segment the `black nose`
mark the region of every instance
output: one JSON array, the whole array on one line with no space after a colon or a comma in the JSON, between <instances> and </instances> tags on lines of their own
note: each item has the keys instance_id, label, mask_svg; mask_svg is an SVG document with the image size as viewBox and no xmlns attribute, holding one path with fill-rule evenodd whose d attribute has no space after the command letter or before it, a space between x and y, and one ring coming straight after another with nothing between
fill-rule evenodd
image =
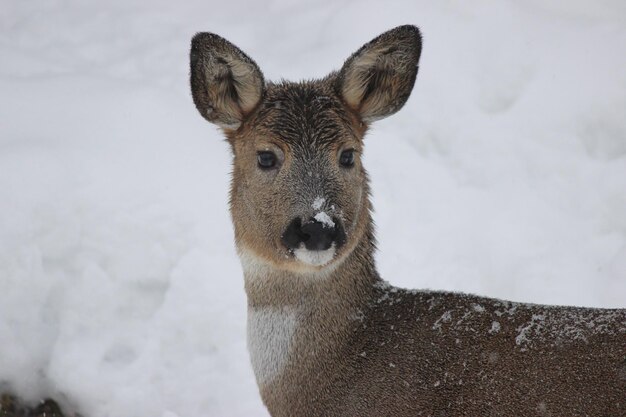
<instances>
[{"instance_id":1,"label":"black nose","mask_svg":"<svg viewBox=\"0 0 626 417\"><path fill-rule=\"evenodd\" d=\"M326 250L330 248L334 242L337 248L345 242L345 234L341 222L335 218L331 219L333 224L329 222L322 222L312 219L303 224L300 218L295 218L289 225L282 236L282 241L285 246L290 249L298 249L303 243L306 249L317 251Z\"/></svg>"}]
</instances>

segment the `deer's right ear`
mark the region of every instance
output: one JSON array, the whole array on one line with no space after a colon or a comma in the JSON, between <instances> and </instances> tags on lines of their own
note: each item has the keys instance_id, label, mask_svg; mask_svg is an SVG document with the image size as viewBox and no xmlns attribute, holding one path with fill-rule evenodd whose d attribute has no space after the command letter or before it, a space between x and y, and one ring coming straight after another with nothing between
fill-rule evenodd
<instances>
[{"instance_id":1,"label":"deer's right ear","mask_svg":"<svg viewBox=\"0 0 626 417\"><path fill-rule=\"evenodd\" d=\"M193 99L198 110L205 119L225 129L237 129L246 116L256 107L262 97L264 89L264 78L256 63L233 44L217 35L210 33L198 33L192 38L190 56L190 80Z\"/></svg>"},{"instance_id":2,"label":"deer's right ear","mask_svg":"<svg viewBox=\"0 0 626 417\"><path fill-rule=\"evenodd\" d=\"M363 46L345 62L336 80L336 89L348 106L358 113L363 121L369 122L384 118L398 111L409 98L416 78L421 50L421 36L418 28L411 25L405 25L393 29L382 34Z\"/></svg>"}]
</instances>

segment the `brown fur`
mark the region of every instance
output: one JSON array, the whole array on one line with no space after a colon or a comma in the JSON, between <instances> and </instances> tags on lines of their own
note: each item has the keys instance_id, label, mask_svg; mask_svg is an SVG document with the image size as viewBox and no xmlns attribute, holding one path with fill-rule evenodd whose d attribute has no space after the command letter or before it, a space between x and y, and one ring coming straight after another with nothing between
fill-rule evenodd
<instances>
[{"instance_id":1,"label":"brown fur","mask_svg":"<svg viewBox=\"0 0 626 417\"><path fill-rule=\"evenodd\" d=\"M239 126L243 117L251 111L259 101L262 94L263 80L262 75L255 63L228 42L214 34L198 34L194 40L190 56L191 64L193 68L191 81L195 91L202 91L202 94L194 94L195 104L201 114L209 121L217 124L225 128L235 128Z\"/></svg>"},{"instance_id":2,"label":"brown fur","mask_svg":"<svg viewBox=\"0 0 626 417\"><path fill-rule=\"evenodd\" d=\"M367 176L359 157L368 122L394 113L408 100L415 78L422 44L418 29L407 25L381 35L355 53L339 71L322 80L297 83L266 84L255 63L233 45L215 35L197 35L192 42L191 84L194 100L204 117L207 104L229 117L210 120L223 126L234 154L231 206L237 245L243 264L250 316L249 340L261 396L272 416L484 416L617 417L626 415L626 310L555 307L514 303L458 293L404 290L390 286L379 278L372 258L375 249ZM293 217L311 217L311 200L324 195L324 209L342 220L348 238L329 264L314 267L299 261L281 243L281 235ZM278 167L267 172L257 167L256 152L271 150L278 156ZM354 168L340 168L336 160L343 149L357 150ZM216 104L211 92L228 90L233 85L244 85L255 94L223 94ZM215 73L215 61L232 77L221 78L202 75ZM267 313L270 320L255 322L257 312ZM239 72L229 68L242 66L253 72ZM242 61L219 59L224 54Z\"/></svg>"}]
</instances>

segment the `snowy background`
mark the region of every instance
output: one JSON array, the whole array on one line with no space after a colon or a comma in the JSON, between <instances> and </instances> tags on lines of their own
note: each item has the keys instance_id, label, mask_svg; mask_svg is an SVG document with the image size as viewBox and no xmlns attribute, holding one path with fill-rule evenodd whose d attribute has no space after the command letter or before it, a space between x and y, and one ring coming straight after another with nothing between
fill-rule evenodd
<instances>
[{"instance_id":1,"label":"snowy background","mask_svg":"<svg viewBox=\"0 0 626 417\"><path fill-rule=\"evenodd\" d=\"M245 297L227 209L230 151L217 130L196 113L188 88L188 44L195 31L215 31L238 45L256 60L269 79L319 77L340 66L346 57L376 35L399 24L414 23L423 30L424 47L417 83L411 99L400 113L375 125L366 142L365 162L372 178L379 241L378 266L384 279L407 287L457 290L528 302L626 308L626 4L623 0L585 1L335 1L159 1L0 0L0 391L9 388L27 397L64 396L88 417L266 416L254 382L245 346Z\"/></svg>"}]
</instances>

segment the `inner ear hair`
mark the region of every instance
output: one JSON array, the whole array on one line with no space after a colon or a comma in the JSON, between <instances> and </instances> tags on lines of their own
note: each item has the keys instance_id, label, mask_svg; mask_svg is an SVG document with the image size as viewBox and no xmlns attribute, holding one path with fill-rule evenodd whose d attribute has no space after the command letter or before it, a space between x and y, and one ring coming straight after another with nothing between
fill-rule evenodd
<instances>
[{"instance_id":1,"label":"inner ear hair","mask_svg":"<svg viewBox=\"0 0 626 417\"><path fill-rule=\"evenodd\" d=\"M340 71L336 81L336 89L347 105L353 110L358 113L363 121L369 122L384 118L398 111L407 101L411 93L417 75L419 58L421 53L421 36L418 28L411 25L405 25L393 29L382 34L363 46L346 61Z\"/></svg>"},{"instance_id":2,"label":"inner ear hair","mask_svg":"<svg viewBox=\"0 0 626 417\"><path fill-rule=\"evenodd\" d=\"M198 33L192 38L190 56L190 80L193 99L197 109L205 119L225 129L237 129L245 118L257 105L261 100L264 90L264 77L256 63L232 43L217 35L210 33Z\"/></svg>"}]
</instances>

